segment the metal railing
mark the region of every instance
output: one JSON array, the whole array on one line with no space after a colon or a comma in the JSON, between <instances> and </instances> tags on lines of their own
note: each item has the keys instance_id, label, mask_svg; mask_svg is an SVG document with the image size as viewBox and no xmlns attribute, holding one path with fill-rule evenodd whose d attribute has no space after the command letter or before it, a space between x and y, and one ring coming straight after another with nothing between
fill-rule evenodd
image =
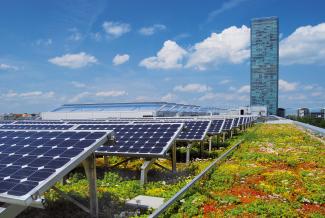
<instances>
[{"instance_id":1,"label":"metal railing","mask_svg":"<svg viewBox=\"0 0 325 218\"><path fill-rule=\"evenodd\" d=\"M198 175L185 186L179 191L171 198L162 205L152 213L149 217L152 218L158 217L161 214L170 206L176 201L188 190L205 175L212 169L216 167L216 165L222 161L224 159L237 148L241 145L240 144L245 140L243 139L234 145L228 150L219 157L216 159L206 168Z\"/></svg>"}]
</instances>

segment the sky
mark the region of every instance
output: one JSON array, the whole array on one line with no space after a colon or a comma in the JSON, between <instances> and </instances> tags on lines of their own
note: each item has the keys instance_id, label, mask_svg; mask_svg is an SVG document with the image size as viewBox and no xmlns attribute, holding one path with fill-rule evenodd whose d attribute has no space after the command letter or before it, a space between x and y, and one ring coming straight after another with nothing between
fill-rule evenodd
<instances>
[{"instance_id":1,"label":"sky","mask_svg":"<svg viewBox=\"0 0 325 218\"><path fill-rule=\"evenodd\" d=\"M252 18L274 16L278 16L280 26L279 107L290 108L307 107L316 108L325 107L325 1L321 0L271 0L177 0L97 0L65 0L55 1L33 0L26 1L10 0L1 0L0 8L0 112L15 112L20 113L49 111L63 104L76 103L164 101L226 108L249 105L250 53L250 22Z\"/></svg>"}]
</instances>

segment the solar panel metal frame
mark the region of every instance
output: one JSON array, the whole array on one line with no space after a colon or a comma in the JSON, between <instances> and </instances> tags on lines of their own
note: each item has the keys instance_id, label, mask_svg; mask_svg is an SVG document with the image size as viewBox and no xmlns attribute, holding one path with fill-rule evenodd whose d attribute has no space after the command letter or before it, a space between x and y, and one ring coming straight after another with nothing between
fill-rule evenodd
<instances>
[{"instance_id":1,"label":"solar panel metal frame","mask_svg":"<svg viewBox=\"0 0 325 218\"><path fill-rule=\"evenodd\" d=\"M223 127L225 124L225 119L213 119L215 120L222 120L223 122L218 132L207 132L208 135L217 135L221 133L223 129ZM211 122L211 126L213 121L213 120Z\"/></svg>"},{"instance_id":2,"label":"solar panel metal frame","mask_svg":"<svg viewBox=\"0 0 325 218\"><path fill-rule=\"evenodd\" d=\"M138 153L116 152L111 152L95 151L96 155L101 156L119 156L126 157L153 158L166 157L166 154L172 145L172 144L180 133L184 126L184 124L182 123L167 123L170 124L176 124L180 125L180 126L173 136L168 142L166 146L164 146L164 148L161 153L157 154L151 153ZM109 125L138 125L136 124L106 124ZM96 126L100 126L100 123L99 125ZM97 130L100 131L100 129ZM91 125L93 124L88 124Z\"/></svg>"},{"instance_id":3,"label":"solar panel metal frame","mask_svg":"<svg viewBox=\"0 0 325 218\"><path fill-rule=\"evenodd\" d=\"M141 123L184 123L184 125L183 129L186 125L185 124L187 122L200 122L208 121L209 123L201 138L199 139L181 139L177 138L176 141L191 142L198 142L203 141L208 132L209 127L210 129L211 124L211 120L168 120L164 119L166 120L162 120L144 121L137 121L133 122L134 124Z\"/></svg>"},{"instance_id":4,"label":"solar panel metal frame","mask_svg":"<svg viewBox=\"0 0 325 218\"><path fill-rule=\"evenodd\" d=\"M11 128L13 129L8 128L7 130L35 130L33 131L42 130L62 130L60 131L67 130L72 130L78 125L74 124L65 124L67 123L61 124L19 124L14 123L10 124L4 124L0 125L0 128L4 127L8 125L9 126L71 126L67 129L49 129L51 128L45 129L47 128L43 129L17 129ZM5 127L4 129L0 129L1 130L6 130Z\"/></svg>"},{"instance_id":5,"label":"solar panel metal frame","mask_svg":"<svg viewBox=\"0 0 325 218\"><path fill-rule=\"evenodd\" d=\"M114 132L110 130L52 130L0 130L5 131L12 132L10 131L19 132L71 132L69 131L80 132L105 132L107 133L98 139L92 144L88 146L88 149L83 151L83 152L76 156L60 168L57 169L56 172L46 179L40 182L36 187L31 190L26 194L22 196L17 196L5 194L0 194L0 202L25 206L29 206L34 200L34 198L40 195L46 191L51 187L63 177L80 164L91 154L95 152L96 149L108 141L108 138L112 136Z\"/></svg>"},{"instance_id":6,"label":"solar panel metal frame","mask_svg":"<svg viewBox=\"0 0 325 218\"><path fill-rule=\"evenodd\" d=\"M236 119L238 119L236 125L234 125L232 126L236 128L239 127L240 117L236 117L235 119L234 117L234 123Z\"/></svg>"},{"instance_id":7,"label":"solar panel metal frame","mask_svg":"<svg viewBox=\"0 0 325 218\"><path fill-rule=\"evenodd\" d=\"M234 118L227 118L225 120L224 126L226 124L226 120L229 119L227 120L232 120L230 125L229 129L226 129L222 128L222 132L227 131L229 131L233 129Z\"/></svg>"}]
</instances>

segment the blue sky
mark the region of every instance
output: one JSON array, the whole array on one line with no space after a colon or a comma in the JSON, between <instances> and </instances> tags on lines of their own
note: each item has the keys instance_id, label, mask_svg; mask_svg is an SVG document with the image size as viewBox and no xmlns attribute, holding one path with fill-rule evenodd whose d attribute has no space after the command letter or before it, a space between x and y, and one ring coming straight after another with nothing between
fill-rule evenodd
<instances>
[{"instance_id":1,"label":"blue sky","mask_svg":"<svg viewBox=\"0 0 325 218\"><path fill-rule=\"evenodd\" d=\"M74 0L47 1L39 0L22 1L14 0L2 0L0 6L0 112L34 112L47 111L65 103L121 102L130 101L165 101L203 105L229 107L249 104L249 44L250 20L255 17L278 16L280 20L280 80L279 107L294 108L303 106L312 107L323 107L325 100L325 2L321 0L308 1L280 0L231 0L227 1L207 0L203 1L191 0L181 0L177 1L163 0L152 1L146 0L110 0L106 1Z\"/></svg>"}]
</instances>

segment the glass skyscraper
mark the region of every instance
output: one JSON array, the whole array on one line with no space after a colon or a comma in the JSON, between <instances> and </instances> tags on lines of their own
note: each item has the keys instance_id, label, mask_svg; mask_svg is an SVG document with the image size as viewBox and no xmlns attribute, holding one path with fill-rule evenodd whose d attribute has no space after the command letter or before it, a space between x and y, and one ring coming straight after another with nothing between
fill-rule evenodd
<instances>
[{"instance_id":1,"label":"glass skyscraper","mask_svg":"<svg viewBox=\"0 0 325 218\"><path fill-rule=\"evenodd\" d=\"M277 114L278 102L278 82L279 60L279 32L278 17L268 17L266 18L262 18L252 19L251 24L251 83L250 102L251 106L267 106L268 113L275 115Z\"/></svg>"}]
</instances>

